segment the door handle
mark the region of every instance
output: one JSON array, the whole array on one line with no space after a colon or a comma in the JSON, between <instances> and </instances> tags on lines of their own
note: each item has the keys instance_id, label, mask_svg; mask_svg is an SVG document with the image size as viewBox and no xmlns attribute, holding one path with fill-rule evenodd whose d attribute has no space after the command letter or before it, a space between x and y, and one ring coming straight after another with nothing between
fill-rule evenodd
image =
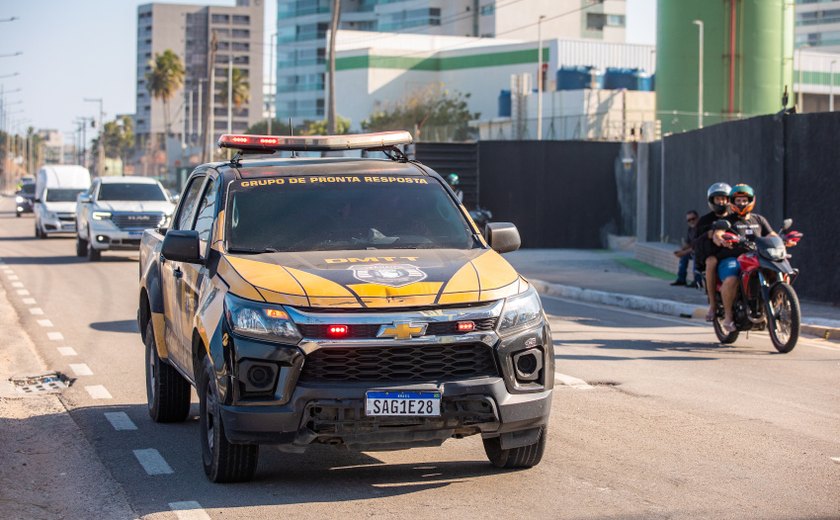
<instances>
[{"instance_id":1,"label":"door handle","mask_svg":"<svg viewBox=\"0 0 840 520\"><path fill-rule=\"evenodd\" d=\"M183 273L181 269L177 267L173 270L173 276L178 279L182 278L183 277Z\"/></svg>"}]
</instances>

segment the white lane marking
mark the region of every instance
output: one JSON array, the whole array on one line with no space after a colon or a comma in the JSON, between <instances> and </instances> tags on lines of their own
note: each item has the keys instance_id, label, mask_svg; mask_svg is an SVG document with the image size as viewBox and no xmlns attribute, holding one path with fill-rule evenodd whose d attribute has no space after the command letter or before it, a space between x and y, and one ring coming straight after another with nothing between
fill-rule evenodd
<instances>
[{"instance_id":1,"label":"white lane marking","mask_svg":"<svg viewBox=\"0 0 840 520\"><path fill-rule=\"evenodd\" d=\"M838 464L840 464L840 457L830 457L832 461Z\"/></svg>"},{"instance_id":2,"label":"white lane marking","mask_svg":"<svg viewBox=\"0 0 840 520\"><path fill-rule=\"evenodd\" d=\"M24 304L29 305L34 305L36 304L36 300L33 298L23 298L22 301Z\"/></svg>"},{"instance_id":3,"label":"white lane marking","mask_svg":"<svg viewBox=\"0 0 840 520\"><path fill-rule=\"evenodd\" d=\"M112 396L108 390L104 386L100 385L93 385L89 386L85 386L85 389L88 393L92 399L112 399Z\"/></svg>"},{"instance_id":4,"label":"white lane marking","mask_svg":"<svg viewBox=\"0 0 840 520\"><path fill-rule=\"evenodd\" d=\"M179 502L173 502L168 504L171 510L175 512L176 517L180 520L210 520L210 516L204 511L200 503L196 501L183 501Z\"/></svg>"},{"instance_id":5,"label":"white lane marking","mask_svg":"<svg viewBox=\"0 0 840 520\"><path fill-rule=\"evenodd\" d=\"M69 366L76 376L89 376L93 375L93 373L89 366L83 363L77 364L70 364Z\"/></svg>"},{"instance_id":6,"label":"white lane marking","mask_svg":"<svg viewBox=\"0 0 840 520\"><path fill-rule=\"evenodd\" d=\"M11 286L15 288L23 288L24 286L24 284L23 283L18 281L19 282L12 282Z\"/></svg>"},{"instance_id":7,"label":"white lane marking","mask_svg":"<svg viewBox=\"0 0 840 520\"><path fill-rule=\"evenodd\" d=\"M116 431L124 431L137 430L137 427L125 412L106 412L103 414Z\"/></svg>"},{"instance_id":8,"label":"white lane marking","mask_svg":"<svg viewBox=\"0 0 840 520\"><path fill-rule=\"evenodd\" d=\"M15 292L19 295L22 296L29 296L30 294L28 290L24 289L19 289Z\"/></svg>"},{"instance_id":9,"label":"white lane marking","mask_svg":"<svg viewBox=\"0 0 840 520\"><path fill-rule=\"evenodd\" d=\"M7 278L11 281L18 281L19 279L20 278L16 275L10 272L11 273L7 273Z\"/></svg>"},{"instance_id":10,"label":"white lane marking","mask_svg":"<svg viewBox=\"0 0 840 520\"><path fill-rule=\"evenodd\" d=\"M582 390L586 390L594 388L583 380L575 377L564 374L559 373L555 373L555 381L567 386L578 389Z\"/></svg>"},{"instance_id":11,"label":"white lane marking","mask_svg":"<svg viewBox=\"0 0 840 520\"><path fill-rule=\"evenodd\" d=\"M53 327L53 323L48 319L40 319L36 322L42 327L48 328Z\"/></svg>"},{"instance_id":12,"label":"white lane marking","mask_svg":"<svg viewBox=\"0 0 840 520\"><path fill-rule=\"evenodd\" d=\"M157 450L152 448L147 449L141 449L133 450L133 452L138 461L143 467L147 474L152 475L156 475L171 474L175 472L172 469Z\"/></svg>"},{"instance_id":13,"label":"white lane marking","mask_svg":"<svg viewBox=\"0 0 840 520\"><path fill-rule=\"evenodd\" d=\"M706 328L713 333L712 324L686 318L669 317L641 311L625 309L624 308L578 301L541 294L539 298L546 299L552 299L564 302L569 304L587 307L595 309L611 311L674 323L679 325ZM834 351L840 351L840 347L835 347L827 345L816 344L813 340L800 338L798 345L804 345L825 350Z\"/></svg>"},{"instance_id":14,"label":"white lane marking","mask_svg":"<svg viewBox=\"0 0 840 520\"><path fill-rule=\"evenodd\" d=\"M77 352L71 347L57 347L58 352L63 356L76 356Z\"/></svg>"},{"instance_id":15,"label":"white lane marking","mask_svg":"<svg viewBox=\"0 0 840 520\"><path fill-rule=\"evenodd\" d=\"M63 341L64 339L62 333L58 332L48 332L47 336L49 340L56 341Z\"/></svg>"},{"instance_id":16,"label":"white lane marking","mask_svg":"<svg viewBox=\"0 0 840 520\"><path fill-rule=\"evenodd\" d=\"M35 315L42 315L45 313L44 312L41 308L35 307L31 307L33 308L29 308L29 310L30 314Z\"/></svg>"}]
</instances>

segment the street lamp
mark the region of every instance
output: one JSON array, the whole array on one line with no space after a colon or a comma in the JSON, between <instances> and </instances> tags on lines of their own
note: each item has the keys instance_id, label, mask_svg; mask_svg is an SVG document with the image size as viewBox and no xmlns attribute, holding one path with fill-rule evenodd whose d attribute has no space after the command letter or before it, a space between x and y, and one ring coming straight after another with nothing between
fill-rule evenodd
<instances>
[{"instance_id":1,"label":"street lamp","mask_svg":"<svg viewBox=\"0 0 840 520\"><path fill-rule=\"evenodd\" d=\"M18 76L19 74L20 73L16 72L15 73L3 75L0 75L0 79L8 78Z\"/></svg>"},{"instance_id":2,"label":"street lamp","mask_svg":"<svg viewBox=\"0 0 840 520\"><path fill-rule=\"evenodd\" d=\"M274 113L276 100L276 92L273 93L275 76L274 67L276 66L275 59L275 51L277 43L276 41L277 31L271 35L270 63L269 64L269 90L268 94L271 100L269 105L267 125L267 134L272 136L272 122L274 117Z\"/></svg>"},{"instance_id":3,"label":"street lamp","mask_svg":"<svg viewBox=\"0 0 840 520\"><path fill-rule=\"evenodd\" d=\"M542 141L542 118L543 114L542 105L542 88L543 63L542 58L543 54L542 47L541 22L547 17L544 15L539 15L537 26L538 32L538 61L537 82L538 88L537 105L537 140Z\"/></svg>"},{"instance_id":4,"label":"street lamp","mask_svg":"<svg viewBox=\"0 0 840 520\"><path fill-rule=\"evenodd\" d=\"M693 20L692 23L698 26L698 35L699 39L698 44L698 127L703 129L703 57L704 43L703 45L704 37L704 24L702 20Z\"/></svg>"},{"instance_id":5,"label":"street lamp","mask_svg":"<svg viewBox=\"0 0 840 520\"><path fill-rule=\"evenodd\" d=\"M104 171L104 153L103 130L103 98L84 98L84 102L91 102L98 103L99 107L98 127L97 165L97 175L102 178Z\"/></svg>"},{"instance_id":6,"label":"street lamp","mask_svg":"<svg viewBox=\"0 0 840 520\"><path fill-rule=\"evenodd\" d=\"M829 103L829 111L832 112L834 111L834 67L838 60L832 60L830 63L830 80Z\"/></svg>"},{"instance_id":7,"label":"street lamp","mask_svg":"<svg viewBox=\"0 0 840 520\"><path fill-rule=\"evenodd\" d=\"M803 69L804 67L802 53L803 49L811 46L805 42L797 49L799 57L796 63L798 70L798 91L797 112L804 112L803 89Z\"/></svg>"},{"instance_id":8,"label":"street lamp","mask_svg":"<svg viewBox=\"0 0 840 520\"><path fill-rule=\"evenodd\" d=\"M12 57L19 56L23 54L22 51L18 51L18 52L7 54L0 54L0 58L8 57Z\"/></svg>"}]
</instances>

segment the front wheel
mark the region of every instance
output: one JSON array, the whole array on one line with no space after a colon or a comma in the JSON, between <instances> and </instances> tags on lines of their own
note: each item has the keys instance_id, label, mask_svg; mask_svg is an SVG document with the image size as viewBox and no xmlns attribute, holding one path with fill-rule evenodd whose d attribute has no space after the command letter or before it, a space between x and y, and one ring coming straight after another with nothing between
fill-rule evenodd
<instances>
[{"instance_id":1,"label":"front wheel","mask_svg":"<svg viewBox=\"0 0 840 520\"><path fill-rule=\"evenodd\" d=\"M540 462L544 452L546 444L546 440L547 426L540 427L538 440L532 444L515 448L503 449L501 446L501 437L496 437L483 439L484 450L489 460L495 467L508 469L517 468L529 468L535 466Z\"/></svg>"},{"instance_id":2,"label":"front wheel","mask_svg":"<svg viewBox=\"0 0 840 520\"><path fill-rule=\"evenodd\" d=\"M215 483L234 482L241 482L251 480L255 474L258 462L259 446L255 445L238 444L229 442L225 434L214 370L205 357L203 361L203 371L200 375L200 381L198 390L200 402L200 429L203 466L208 479Z\"/></svg>"},{"instance_id":3,"label":"front wheel","mask_svg":"<svg viewBox=\"0 0 840 520\"><path fill-rule=\"evenodd\" d=\"M87 253L88 241L84 239L77 235L76 242L76 257L85 257Z\"/></svg>"},{"instance_id":4,"label":"front wheel","mask_svg":"<svg viewBox=\"0 0 840 520\"><path fill-rule=\"evenodd\" d=\"M771 288L767 308L769 332L774 347L781 353L788 353L794 348L798 340L800 330L801 314L800 306L797 295L792 287L785 283L777 283Z\"/></svg>"},{"instance_id":5,"label":"front wheel","mask_svg":"<svg viewBox=\"0 0 840 520\"><path fill-rule=\"evenodd\" d=\"M87 242L87 247L86 251L87 259L92 262L98 262L101 258L101 251L94 248L90 239Z\"/></svg>"}]
</instances>

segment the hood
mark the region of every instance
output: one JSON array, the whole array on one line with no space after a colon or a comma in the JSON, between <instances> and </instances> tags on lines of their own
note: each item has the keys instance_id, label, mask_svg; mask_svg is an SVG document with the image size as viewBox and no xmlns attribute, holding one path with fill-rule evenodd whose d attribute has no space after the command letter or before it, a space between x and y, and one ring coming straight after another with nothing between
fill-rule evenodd
<instances>
[{"instance_id":1,"label":"hood","mask_svg":"<svg viewBox=\"0 0 840 520\"><path fill-rule=\"evenodd\" d=\"M174 204L164 201L97 201L96 205L100 210L115 212L160 212L170 214L174 211Z\"/></svg>"},{"instance_id":2,"label":"hood","mask_svg":"<svg viewBox=\"0 0 840 520\"><path fill-rule=\"evenodd\" d=\"M325 251L297 253L269 253L257 255L242 255L224 254L219 264L219 274L229 286L232 293L244 298L302 307L323 308L389 308L467 304L497 300L525 291L527 284L496 251L485 249L459 250L432 250L398 249L399 250Z\"/></svg>"},{"instance_id":3,"label":"hood","mask_svg":"<svg viewBox=\"0 0 840 520\"><path fill-rule=\"evenodd\" d=\"M43 206L45 210L50 212L57 213L75 213L77 205L76 202L42 202Z\"/></svg>"}]
</instances>

